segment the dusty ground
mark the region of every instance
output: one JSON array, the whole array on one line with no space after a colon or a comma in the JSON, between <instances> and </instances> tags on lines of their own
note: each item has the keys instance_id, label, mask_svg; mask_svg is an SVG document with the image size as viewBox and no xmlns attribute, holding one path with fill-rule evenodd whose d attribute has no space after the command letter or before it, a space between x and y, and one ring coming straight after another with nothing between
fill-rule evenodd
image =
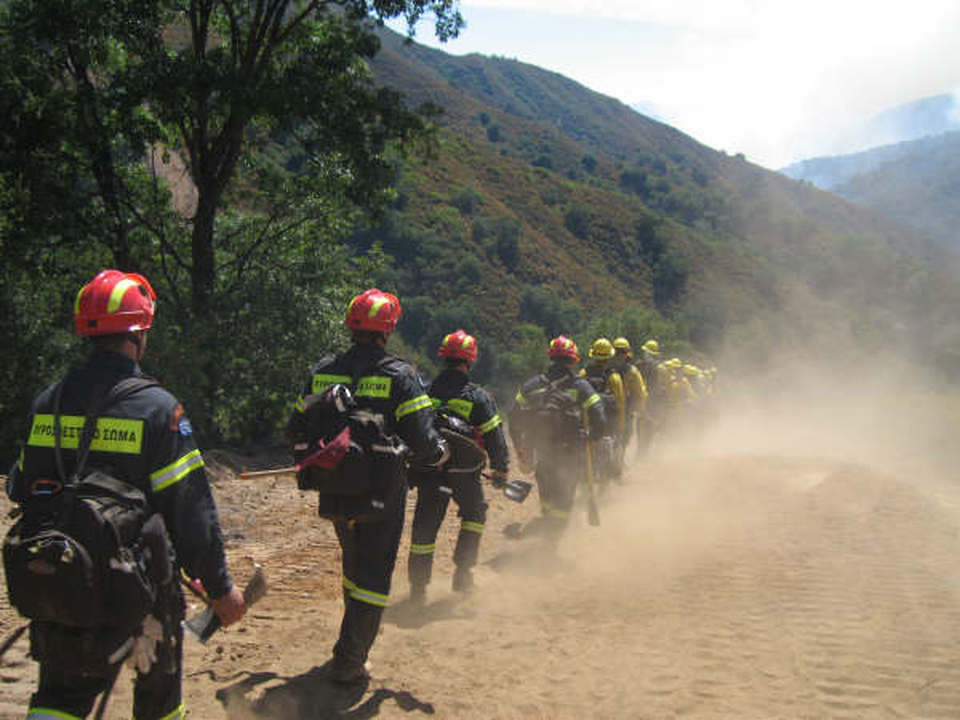
<instances>
[{"instance_id":1,"label":"dusty ground","mask_svg":"<svg viewBox=\"0 0 960 720\"><path fill-rule=\"evenodd\" d=\"M626 485L612 488L601 504L602 527L588 527L582 505L562 544L560 567L543 566L534 539L508 540L502 528L537 513L536 494L520 507L493 493L474 596L454 596L449 587L456 518L448 517L440 541L428 612L418 615L405 606L407 530L384 625L371 656L373 678L366 687L343 691L325 681L325 668L341 617L339 555L332 529L313 515L312 497L297 492L291 478L240 479L221 469L215 487L235 576L244 580L252 558L265 567L272 590L240 626L216 635L206 647L187 641L185 700L196 718L467 718L688 718L706 719L957 718L960 714L960 494L942 458L926 463L941 437L927 434L928 448L890 449L906 432L887 423L889 443L847 435L847 443L812 443L803 433L787 433L792 442L758 442L769 419L714 430L696 447L662 448L654 460L632 466ZM21 638L0 664L0 718L20 718L36 672ZM125 670L106 716L129 718L131 676ZM0 600L0 638L19 622ZM813 437L819 421L812 416L805 426ZM941 426L944 443L954 436Z\"/></svg>"}]
</instances>

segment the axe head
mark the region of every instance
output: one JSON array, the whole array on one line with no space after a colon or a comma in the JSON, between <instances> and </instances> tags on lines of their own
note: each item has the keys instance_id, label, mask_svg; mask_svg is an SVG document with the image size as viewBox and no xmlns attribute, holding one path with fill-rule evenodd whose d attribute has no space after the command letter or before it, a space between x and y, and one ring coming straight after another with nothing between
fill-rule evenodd
<instances>
[{"instance_id":1,"label":"axe head","mask_svg":"<svg viewBox=\"0 0 960 720\"><path fill-rule=\"evenodd\" d=\"M221 627L221 623L213 608L209 606L195 616L184 621L184 629L202 644L206 643L213 634ZM266 594L268 586L261 566L256 563L254 574L248 582L242 593L247 606L252 606Z\"/></svg>"}]
</instances>

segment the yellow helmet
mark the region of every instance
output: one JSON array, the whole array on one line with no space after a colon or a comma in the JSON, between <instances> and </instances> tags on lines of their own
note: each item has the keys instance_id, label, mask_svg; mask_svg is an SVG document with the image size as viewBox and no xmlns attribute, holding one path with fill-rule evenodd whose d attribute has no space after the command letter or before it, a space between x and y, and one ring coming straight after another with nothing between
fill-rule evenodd
<instances>
[{"instance_id":1,"label":"yellow helmet","mask_svg":"<svg viewBox=\"0 0 960 720\"><path fill-rule=\"evenodd\" d=\"M593 343L589 351L588 355L590 358L607 359L614 357L614 347L608 338L598 338Z\"/></svg>"},{"instance_id":2,"label":"yellow helmet","mask_svg":"<svg viewBox=\"0 0 960 720\"><path fill-rule=\"evenodd\" d=\"M691 364L684 364L683 367L684 374L691 377L700 377L702 374L699 368Z\"/></svg>"},{"instance_id":3,"label":"yellow helmet","mask_svg":"<svg viewBox=\"0 0 960 720\"><path fill-rule=\"evenodd\" d=\"M683 368L683 363L679 358L675 357L663 362L664 366L671 370L679 370Z\"/></svg>"},{"instance_id":4,"label":"yellow helmet","mask_svg":"<svg viewBox=\"0 0 960 720\"><path fill-rule=\"evenodd\" d=\"M652 355L657 356L659 355L659 344L657 340L653 339L649 339L643 344L642 349L646 352Z\"/></svg>"},{"instance_id":5,"label":"yellow helmet","mask_svg":"<svg viewBox=\"0 0 960 720\"><path fill-rule=\"evenodd\" d=\"M624 337L617 337L613 342L614 349L619 350L625 350L630 352L632 348L628 339Z\"/></svg>"}]
</instances>

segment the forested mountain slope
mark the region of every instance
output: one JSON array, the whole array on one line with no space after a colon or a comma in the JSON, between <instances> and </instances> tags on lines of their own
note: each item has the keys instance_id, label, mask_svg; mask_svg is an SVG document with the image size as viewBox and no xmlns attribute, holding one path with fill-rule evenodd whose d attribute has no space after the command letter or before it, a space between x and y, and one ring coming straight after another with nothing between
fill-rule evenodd
<instances>
[{"instance_id":1,"label":"forested mountain slope","mask_svg":"<svg viewBox=\"0 0 960 720\"><path fill-rule=\"evenodd\" d=\"M406 164L399 199L388 223L364 236L366 244L378 237L395 259L399 288L413 299L417 321L405 331L408 342L427 348L447 317L463 316L502 349L512 347L519 322L532 321L553 332L575 323L576 310L587 317L634 304L657 310L704 353L732 350L743 360L762 361L778 350L823 356L848 347L871 350L886 346L905 349L952 364L958 356L960 334L945 308L960 298L953 279L955 258L916 232L837 197L717 151L559 75L517 61L477 56L456 57L386 35L373 67L379 81L403 90L412 105L428 101L444 107L437 160ZM549 316L535 299L563 300L572 316Z\"/></svg>"},{"instance_id":2,"label":"forested mountain slope","mask_svg":"<svg viewBox=\"0 0 960 720\"><path fill-rule=\"evenodd\" d=\"M939 135L879 148L853 155L813 159L805 162L802 167L785 168L784 172L792 176L805 177L816 183L815 177L821 177L827 172L832 173L833 182L829 189L844 198L871 208L938 241L945 247L957 250L960 245L960 132L950 132Z\"/></svg>"}]
</instances>

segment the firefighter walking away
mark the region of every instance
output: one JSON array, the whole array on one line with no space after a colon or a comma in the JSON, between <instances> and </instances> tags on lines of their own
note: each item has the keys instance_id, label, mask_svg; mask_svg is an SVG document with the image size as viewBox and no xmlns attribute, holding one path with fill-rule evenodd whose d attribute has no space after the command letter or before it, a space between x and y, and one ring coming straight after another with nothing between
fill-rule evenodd
<instances>
[{"instance_id":1,"label":"firefighter walking away","mask_svg":"<svg viewBox=\"0 0 960 720\"><path fill-rule=\"evenodd\" d=\"M448 448L435 426L435 415L429 396L414 369L406 362L387 353L384 345L403 314L399 301L393 294L374 288L353 297L344 320L352 335L352 346L341 355L324 357L316 363L287 426L301 470L298 482L319 492L318 514L332 521L342 550L342 575L344 610L339 637L333 649L332 676L337 683L357 683L369 678L365 664L381 623L388 597L403 527L407 490L404 463L408 450L413 465L440 470L448 457Z\"/></svg>"},{"instance_id":2,"label":"firefighter walking away","mask_svg":"<svg viewBox=\"0 0 960 720\"><path fill-rule=\"evenodd\" d=\"M88 360L34 398L22 450L8 483L8 493L24 512L4 543L4 563L11 602L30 620L31 655L39 661L39 686L30 700L30 720L76 720L87 716L101 693L100 715L124 659L136 669L132 715L139 720L176 720L187 715L182 701L183 621L186 606L178 580L181 569L202 583L223 626L231 625L243 616L247 606L227 571L217 511L190 423L176 399L140 370L156 305L156 295L146 277L105 269L79 291L74 308L75 333L90 340L93 350ZM21 549L39 559L52 547L63 552L39 574L21 572ZM75 565L84 572L71 584L70 571Z\"/></svg>"},{"instance_id":3,"label":"firefighter walking away","mask_svg":"<svg viewBox=\"0 0 960 720\"><path fill-rule=\"evenodd\" d=\"M452 496L459 509L460 527L454 552L455 571L452 583L453 591L469 592L474 586L472 569L477 563L480 542L486 521L487 506L481 482L481 474L488 454L494 486L502 486L507 478L509 459L503 423L494 399L484 388L470 380L470 370L478 355L478 345L474 337L459 329L443 338L437 353L446 366L429 387L429 394L438 416L438 423L452 450L451 458L441 470L412 470L410 483L417 486L417 502L414 516L408 569L412 602L421 606L425 601L427 586L431 578L437 536Z\"/></svg>"},{"instance_id":4,"label":"firefighter walking away","mask_svg":"<svg viewBox=\"0 0 960 720\"><path fill-rule=\"evenodd\" d=\"M561 335L550 341L547 351L549 365L546 372L530 378L519 389L509 416L509 429L520 460L524 465L533 466L541 502L542 515L528 523L522 531L524 535L543 531L545 557L554 556L564 530L568 524L578 482L582 476L592 484L590 461L592 448L602 437L596 430L607 426L607 421L602 400L587 380L578 376L575 368L580 359L579 351L573 340Z\"/></svg>"}]
</instances>

